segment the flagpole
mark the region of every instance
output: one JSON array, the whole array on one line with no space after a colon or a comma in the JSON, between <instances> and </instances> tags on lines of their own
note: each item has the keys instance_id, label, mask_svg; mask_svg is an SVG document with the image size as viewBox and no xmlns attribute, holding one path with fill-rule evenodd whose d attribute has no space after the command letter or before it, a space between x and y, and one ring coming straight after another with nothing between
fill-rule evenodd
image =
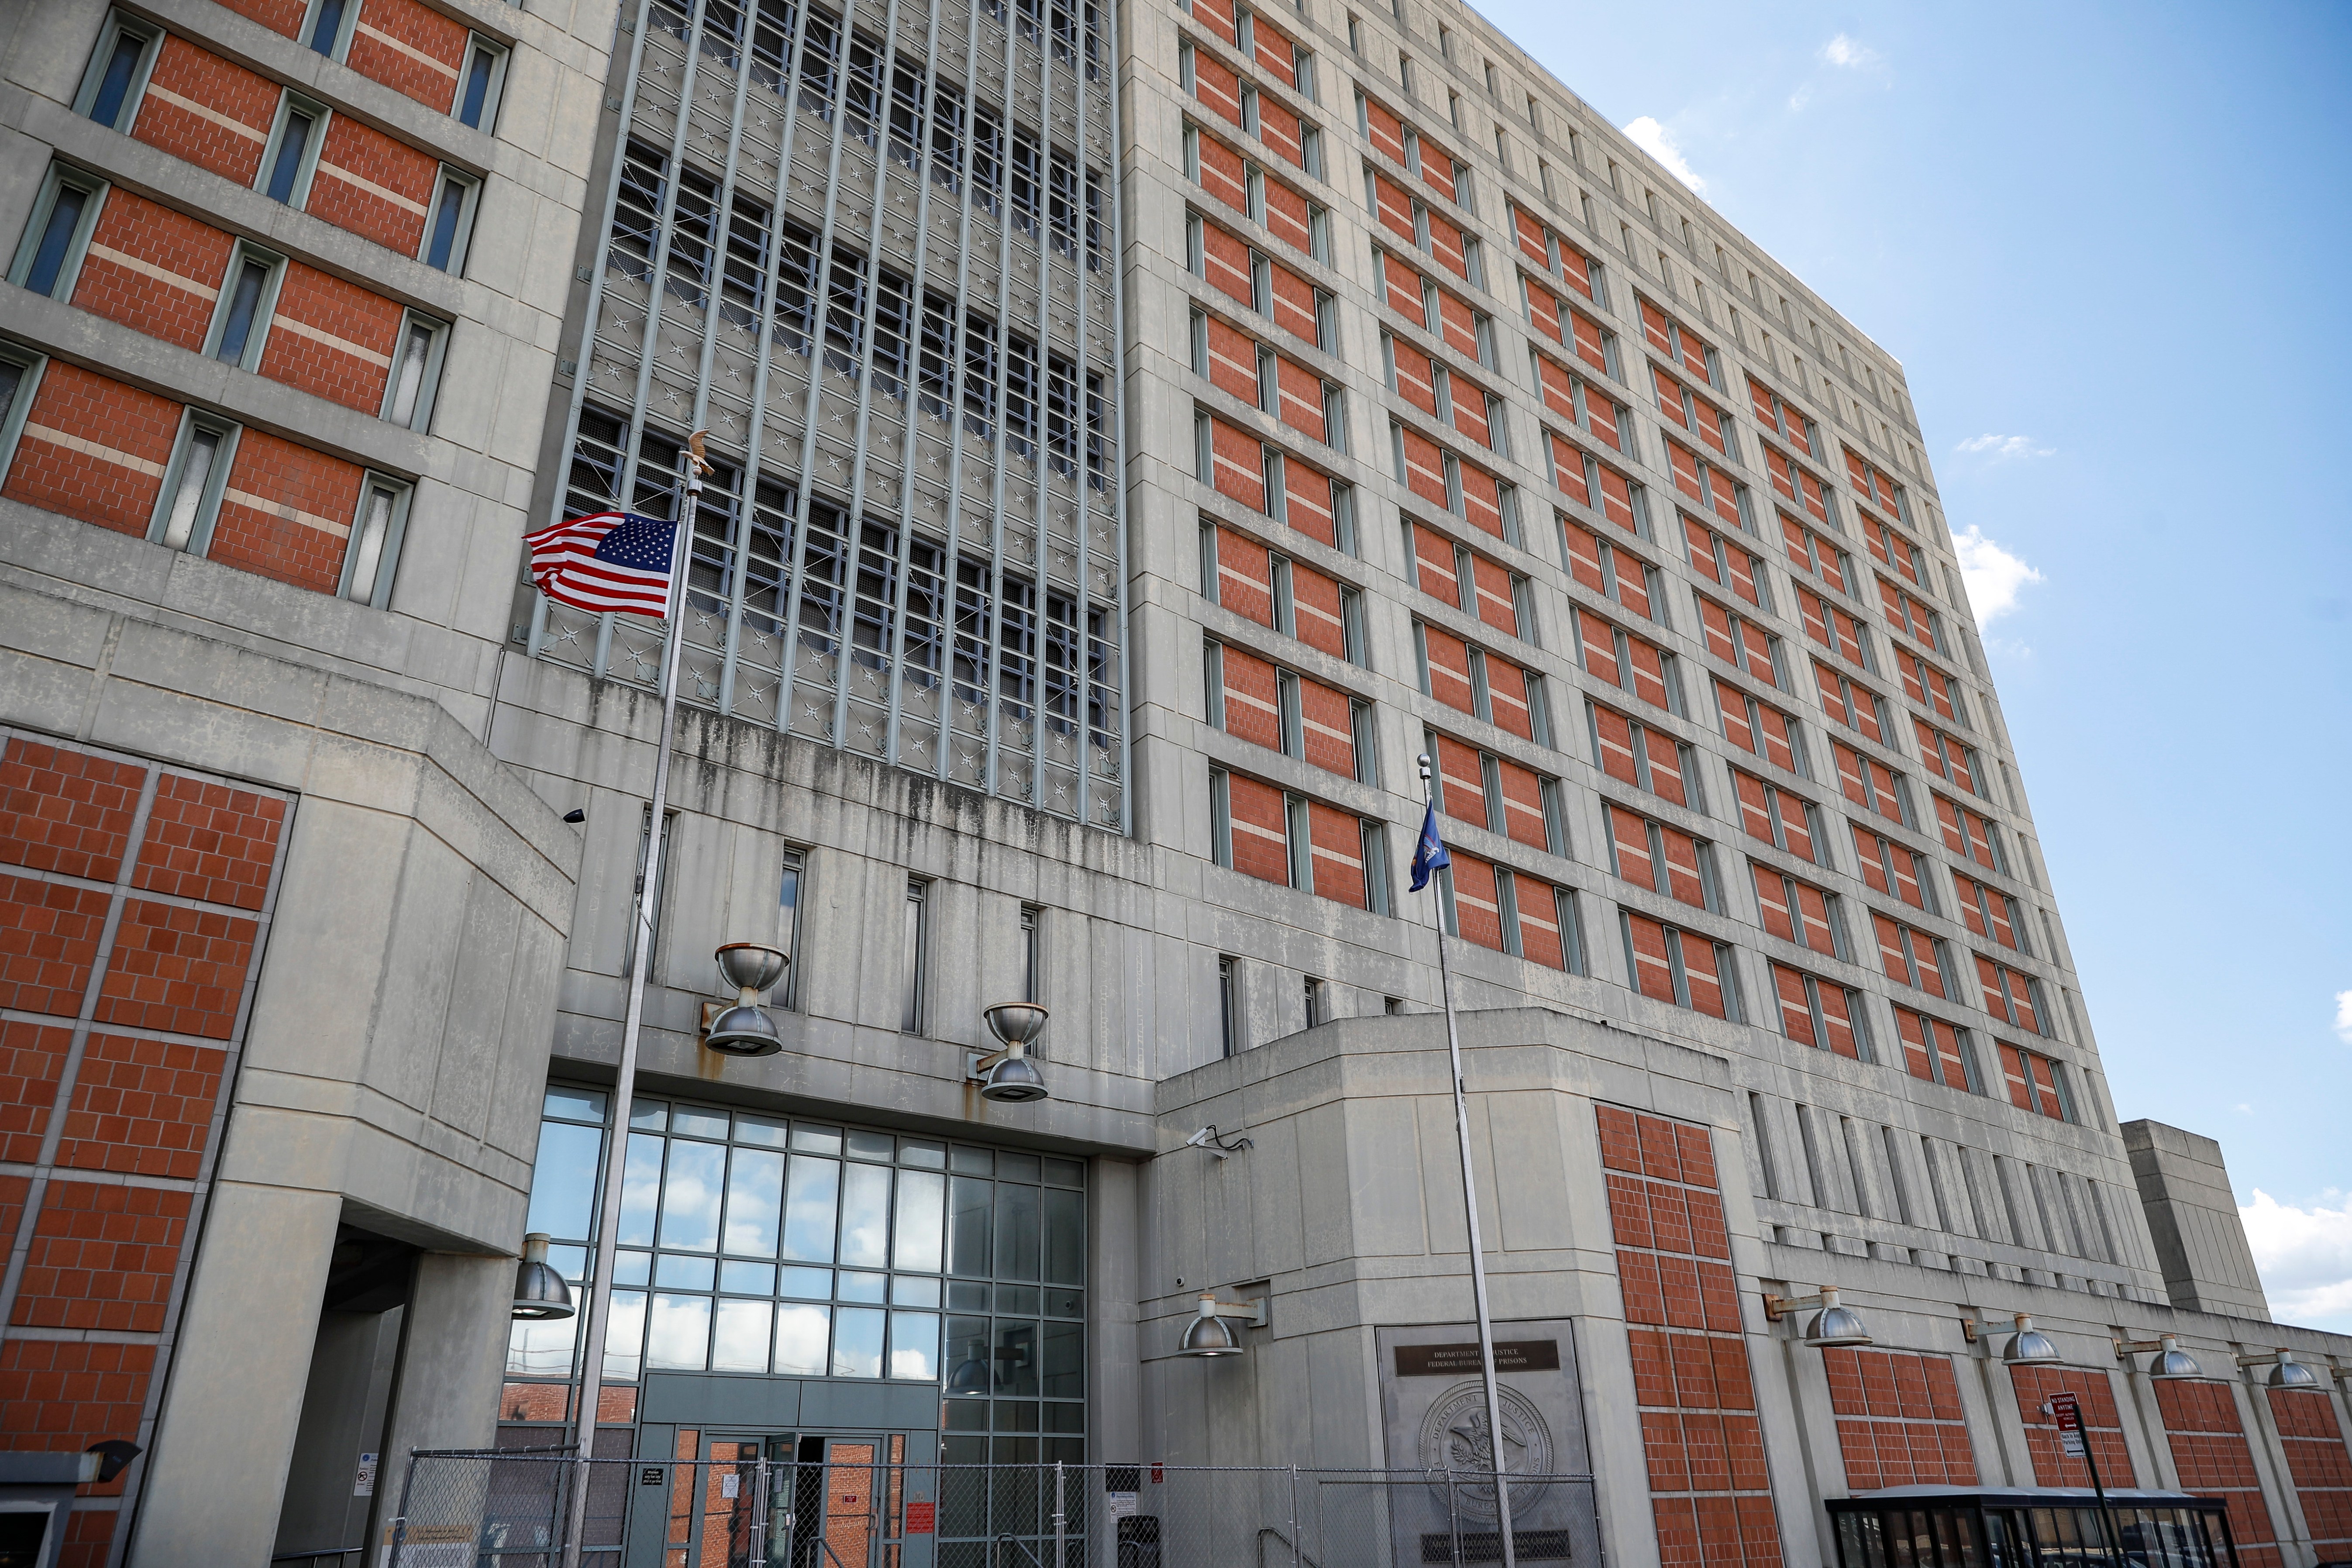
<instances>
[{"instance_id":1,"label":"flagpole","mask_svg":"<svg viewBox=\"0 0 2352 1568\"><path fill-rule=\"evenodd\" d=\"M576 1482L571 1499L562 1561L564 1568L578 1568L581 1563L610 1306L634 1089L653 937L650 918L654 890L659 886L670 760L676 714L689 550L695 509L702 488L701 432L691 439L682 507L671 544L671 580L667 603L661 693L662 704L644 869L635 890L627 999L611 1121L600 1160L597 1238L587 1313L575 1343L580 1369L580 1395L573 1411Z\"/></svg>"},{"instance_id":2,"label":"flagpole","mask_svg":"<svg viewBox=\"0 0 2352 1568\"><path fill-rule=\"evenodd\" d=\"M1470 1270L1498 1513L1498 1533L1502 1568L1517 1568L1511 1507L1505 1473L1504 1430L1475 1191L1476 1187L1460 1041L1446 952L1443 894L1440 889L1435 933L1449 1053L1454 1109L1464 1184ZM1416 858L1426 855L1428 840L1433 836L1433 795L1432 758L1423 752L1417 761L1424 788L1425 813L1423 847Z\"/></svg>"}]
</instances>

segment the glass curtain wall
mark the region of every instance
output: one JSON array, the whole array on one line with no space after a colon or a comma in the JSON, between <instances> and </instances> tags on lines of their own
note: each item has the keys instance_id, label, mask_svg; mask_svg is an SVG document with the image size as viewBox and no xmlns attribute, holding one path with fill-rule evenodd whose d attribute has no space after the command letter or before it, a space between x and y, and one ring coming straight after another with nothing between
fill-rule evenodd
<instances>
[{"instance_id":1,"label":"glass curtain wall","mask_svg":"<svg viewBox=\"0 0 2352 1568\"><path fill-rule=\"evenodd\" d=\"M677 517L684 436L707 426L717 468L693 519L682 697L691 702L1104 827L1127 827L1126 619L1120 458L1117 84L1108 63L1113 9L1021 0L858 0L835 7L785 0L624 0L621 47L629 51L624 120L613 130L603 245L588 282L564 403L563 478L550 511L572 516L617 508ZM515 631L534 655L639 686L658 679L661 627L639 617L580 615L527 591Z\"/></svg>"},{"instance_id":2,"label":"glass curtain wall","mask_svg":"<svg viewBox=\"0 0 2352 1568\"><path fill-rule=\"evenodd\" d=\"M949 1443L950 1461L1083 1459L1086 1191L1083 1162L673 1100L637 1100L628 1134L604 1378L626 1384L666 1371L915 1382L942 1386L949 1430L978 1439ZM610 1103L604 1091L552 1085L547 1092L528 1225L554 1237L550 1255L583 1302L594 1243L596 1169ZM560 1419L562 1397L531 1398L530 1385L572 1375L577 1320L515 1323L508 1358L509 1409L537 1409ZM989 1447L987 1433L1026 1440ZM1066 1439L1039 1448L1041 1434Z\"/></svg>"}]
</instances>

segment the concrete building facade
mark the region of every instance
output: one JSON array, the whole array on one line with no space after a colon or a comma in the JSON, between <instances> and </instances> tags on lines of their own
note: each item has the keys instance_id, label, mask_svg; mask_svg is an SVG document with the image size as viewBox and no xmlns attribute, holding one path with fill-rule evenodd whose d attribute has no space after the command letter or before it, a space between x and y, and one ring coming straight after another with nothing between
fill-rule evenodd
<instances>
[{"instance_id":1,"label":"concrete building facade","mask_svg":"<svg viewBox=\"0 0 2352 1568\"><path fill-rule=\"evenodd\" d=\"M1417 1373L1470 1319L1435 958L1449 933L1502 1337L1550 1349L1514 1373L1506 1447L1592 1472L1598 1545L1617 1563L1836 1562L1824 1500L1906 1485L2078 1486L2041 1404L2078 1386L2108 1480L2225 1496L2243 1561L2299 1567L2352 1554L2351 1340L2271 1322L2215 1146L2169 1127L2120 1126L1900 365L1471 12L1440 0L1248 5L494 0L33 0L8 22L0 237L18 236L0 302L0 1444L48 1450L128 1437L142 1457L76 1502L70 1562L207 1564L374 1547L410 1449L566 1441L572 1325L509 1323L507 1290L526 1229L582 1284L605 1148L625 1173L598 1456L693 1458L720 1443L896 1442L909 1459L1420 1467L1452 1385ZM528 528L608 506L677 516L684 439L702 427L719 468L695 510L670 815L649 821L661 628L551 605L519 570ZM729 1060L698 1041L725 941L784 947L780 1056ZM989 1103L968 1078L989 1002L1046 1004L1041 1103ZM637 869L664 836L635 1115L610 1126ZM1171 1354L1202 1289L1270 1303L1238 1363ZM1764 1303L1832 1286L1867 1318L1871 1347L1811 1350ZM1427 752L1454 866L1428 893L1406 889ZM2211 1375L2157 1383L2115 1343L2175 1333ZM2063 1367L2004 1364L2012 1313L2052 1335ZM2285 1351L2320 1373L2294 1390L2237 1361ZM1208 1125L1251 1145L1221 1160L1186 1140Z\"/></svg>"}]
</instances>

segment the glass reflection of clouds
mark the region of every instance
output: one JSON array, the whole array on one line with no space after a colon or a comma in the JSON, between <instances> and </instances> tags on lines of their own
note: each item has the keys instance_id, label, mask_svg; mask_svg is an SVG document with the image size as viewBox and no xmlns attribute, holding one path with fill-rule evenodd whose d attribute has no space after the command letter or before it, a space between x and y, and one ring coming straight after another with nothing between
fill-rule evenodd
<instances>
[{"instance_id":1,"label":"glass reflection of clouds","mask_svg":"<svg viewBox=\"0 0 2352 1568\"><path fill-rule=\"evenodd\" d=\"M1084 1165L1072 1161L648 1100L635 1106L625 1163L605 1377L625 1382L665 1370L944 1383L949 1394L1029 1402L1008 1418L1018 1430L1072 1433L1083 1430ZM601 1091L559 1087L549 1091L530 1208L532 1224L557 1238L550 1257L580 1286L593 1254L595 1164L608 1101ZM572 1369L575 1321L516 1323L508 1361L510 1377L563 1377Z\"/></svg>"}]
</instances>

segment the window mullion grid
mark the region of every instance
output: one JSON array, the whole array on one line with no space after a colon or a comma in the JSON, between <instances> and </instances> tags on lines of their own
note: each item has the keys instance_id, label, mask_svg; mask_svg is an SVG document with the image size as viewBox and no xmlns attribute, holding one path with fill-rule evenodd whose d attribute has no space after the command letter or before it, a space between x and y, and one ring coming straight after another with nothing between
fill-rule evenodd
<instances>
[{"instance_id":1,"label":"window mullion grid","mask_svg":"<svg viewBox=\"0 0 2352 1568\"><path fill-rule=\"evenodd\" d=\"M1088 363L1092 331L1088 296L1087 89L1086 78L1084 0L1069 0L1079 37L1071 69L1074 130L1071 247L1076 326L1072 420L1076 545L1073 671L1076 700L1074 757L1077 775L1075 811L1079 823L1087 821L1093 751L1090 568L1093 512L1089 441Z\"/></svg>"},{"instance_id":2,"label":"window mullion grid","mask_svg":"<svg viewBox=\"0 0 2352 1568\"><path fill-rule=\"evenodd\" d=\"M931 163L938 124L940 0L927 0L920 143L909 176L916 186L915 231L910 265L908 366L903 386L905 405L901 435L898 520L898 572L884 757L890 765L901 764L900 734L908 606L912 596L915 465L919 441L923 326L926 309ZM955 567L951 550L945 562L945 599L938 629L942 639L951 635ZM877 240L875 267L879 270L878 230L888 181L889 156L877 149L876 197ZM943 759L948 712L942 658L933 745ZM952 320L948 326L950 359L961 359L961 322ZM895 22L889 43L891 89L895 95L898 60ZM950 416L960 416L960 408L950 403Z\"/></svg>"},{"instance_id":3,"label":"window mullion grid","mask_svg":"<svg viewBox=\"0 0 2352 1568\"><path fill-rule=\"evenodd\" d=\"M1117 616L1121 702L1117 719L1119 739L1118 783L1120 832L1131 834L1131 731L1125 699L1134 689L1128 634L1128 523L1123 458L1124 433L1123 403L1126 376L1124 319L1118 294L1123 258L1121 167L1116 142L1118 116L1118 72L1113 60L1105 73L1108 122L1112 128L1113 148L1107 171L1111 242L1105 261L1112 289L1113 374L1105 415L1106 477L1111 491L1116 557L1114 595ZM1104 9L1103 34L1108 41L1118 38L1118 0L1101 0Z\"/></svg>"},{"instance_id":4,"label":"window mullion grid","mask_svg":"<svg viewBox=\"0 0 2352 1568\"><path fill-rule=\"evenodd\" d=\"M882 232L887 209L890 100L896 77L898 0L887 0L882 38L876 53L880 118L874 127L872 208L862 264L866 279L856 388L856 414L851 465L849 526L855 545L848 633L834 702L833 737L835 746L846 746L851 649L855 645L856 563L863 560L868 447L874 394L877 334L883 289ZM896 578L893 587L890 658L893 697L904 612L909 542L907 529L897 530ZM856 48L849 16L844 17L845 70ZM834 144L838 150L848 114L845 107L837 122ZM902 380L902 390L909 394L906 422L914 420L913 388ZM828 191L828 214L837 189L838 167ZM883 739L886 760L891 739L887 724ZM908 283L915 297L919 299L919 278Z\"/></svg>"},{"instance_id":5,"label":"window mullion grid","mask_svg":"<svg viewBox=\"0 0 2352 1568\"><path fill-rule=\"evenodd\" d=\"M701 343L689 428L705 428L718 331L717 313L725 286L725 271L732 238L738 171L747 96L752 77L747 48L737 52L736 86L730 106L727 150L714 210ZM751 525L758 491L758 469L749 461L740 471L728 535L726 607L719 637L719 671L715 692L718 711L730 711ZM699 526L698 504L689 507L682 495L678 532L674 543L673 568L690 583L695 537ZM747 447L753 444L761 416L756 404L747 414ZM781 253L780 214L771 212L771 251ZM685 595L676 598L681 618L691 613ZM766 323L766 299L758 300L763 329ZM695 31L698 37L708 23L707 0L705 12Z\"/></svg>"},{"instance_id":6,"label":"window mullion grid","mask_svg":"<svg viewBox=\"0 0 2352 1568\"><path fill-rule=\"evenodd\" d=\"M1040 5L1038 121L1038 223L1032 232L1037 253L1037 425L1034 462L1033 545L1037 651L1033 662L1031 777L1023 800L1034 807L1042 805L1047 727L1045 721L1046 658L1051 634L1047 520L1052 472L1052 376L1051 320L1054 187L1052 58L1053 55L1052 0Z\"/></svg>"},{"instance_id":7,"label":"window mullion grid","mask_svg":"<svg viewBox=\"0 0 2352 1568\"><path fill-rule=\"evenodd\" d=\"M962 76L965 109L957 171L959 203L946 403L950 441L947 477L948 534L942 566L942 661L940 674L939 730L934 776L948 780L954 755L955 666L963 520L962 468L967 413L965 404L970 314L971 210L975 195L972 178L979 137L978 60L980 8L976 1L966 7ZM1002 385L994 391L999 414L992 426L1002 425ZM935 79L929 113L935 129L938 111ZM984 722L991 695L981 693L981 710ZM995 605L986 606L993 643ZM923 179L930 178L927 157ZM911 490L911 457L907 488Z\"/></svg>"},{"instance_id":8,"label":"window mullion grid","mask_svg":"<svg viewBox=\"0 0 2352 1568\"><path fill-rule=\"evenodd\" d=\"M824 374L825 345L831 306L842 147L848 116L845 102L836 101L831 108L824 198L811 269L808 343L808 384L803 408L801 447L795 479L799 520L794 531L793 560L787 579L793 590L787 619L779 710L779 726L788 730L796 674L797 647L808 538L814 525L815 501L812 488ZM823 740L838 746L843 722L837 702L846 689L855 608L855 563L862 531L853 515L845 522L845 581L835 634L836 702ZM790 189L790 132L780 155L779 191ZM794 78L787 111L788 122L797 124L802 83ZM846 69L851 33L845 18L839 39L843 69ZM806 29L808 6L802 5L801 26Z\"/></svg>"},{"instance_id":9,"label":"window mullion grid","mask_svg":"<svg viewBox=\"0 0 2352 1568\"><path fill-rule=\"evenodd\" d=\"M998 165L1004 190L995 210L999 234L994 319L995 356L1000 385L992 437L994 461L990 515L992 626L982 701L985 733L982 790L992 795L1001 791L1001 739L1006 719L1001 698L1004 638L1007 465L1010 458L1011 275L1013 232L1013 184L1015 169L1014 85L1019 26L1014 5L1005 5L1000 13L1004 37Z\"/></svg>"},{"instance_id":10,"label":"window mullion grid","mask_svg":"<svg viewBox=\"0 0 2352 1568\"><path fill-rule=\"evenodd\" d=\"M579 337L572 387L568 399L564 441L560 449L568 458L576 446L598 322L602 314L607 252L626 164L627 128L632 122L650 0L637 0L629 67L624 81L614 153L603 206L602 221ZM549 601L543 594L534 593L526 648L528 657L539 658L544 645ZM568 485L553 486L549 522L562 521L567 503ZM602 631L596 668L602 671Z\"/></svg>"},{"instance_id":11,"label":"window mullion grid","mask_svg":"<svg viewBox=\"0 0 2352 1568\"><path fill-rule=\"evenodd\" d=\"M771 210L771 251L759 312L758 341L742 502L748 514L756 508L767 423L767 391L776 334L774 314L787 261L785 221L800 110L798 105L811 9L804 2L795 7L793 34L781 83L782 129L778 140L776 183ZM803 461L789 495L791 510L785 517L793 545L778 588L785 599L774 723L779 731L790 731L808 533L814 511L807 482L809 464L804 444ZM735 640L741 624L747 548L740 552L737 584L730 610L727 673L730 681L735 668ZM815 387L821 374L823 321L821 313L813 318L806 343L811 386ZM810 310L822 311L823 295L813 293ZM722 695L722 710L731 701L731 689Z\"/></svg>"},{"instance_id":12,"label":"window mullion grid","mask_svg":"<svg viewBox=\"0 0 2352 1568\"><path fill-rule=\"evenodd\" d=\"M624 511L631 510L638 470L654 363L658 354L663 295L676 226L677 195L683 181L683 155L688 133L701 52L689 31L682 45L685 58L678 99L677 122L671 137L650 265L646 316L631 406L629 437L623 450L615 505ZM616 612L600 613L592 671L599 679L608 677ZM685 520L673 544L672 571L683 572L692 520ZM624 117L616 132L615 170L625 163L631 121ZM642 50L647 7L641 5L637 47ZM575 371L575 388L585 383L585 363ZM600 245L609 242L609 227Z\"/></svg>"}]
</instances>

